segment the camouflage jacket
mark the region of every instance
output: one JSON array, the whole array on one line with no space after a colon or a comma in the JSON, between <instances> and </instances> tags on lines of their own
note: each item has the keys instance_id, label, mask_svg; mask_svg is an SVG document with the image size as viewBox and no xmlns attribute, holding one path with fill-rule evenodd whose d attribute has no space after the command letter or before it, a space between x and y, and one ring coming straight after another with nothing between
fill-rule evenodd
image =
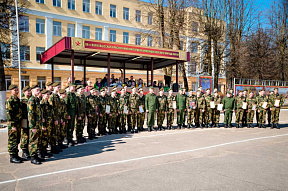
<instances>
[{"instance_id":1,"label":"camouflage jacket","mask_svg":"<svg viewBox=\"0 0 288 191\"><path fill-rule=\"evenodd\" d=\"M124 106L127 106L128 107L129 100L127 96L125 95L120 95L119 98L119 109L122 113L124 110Z\"/></svg>"},{"instance_id":2,"label":"camouflage jacket","mask_svg":"<svg viewBox=\"0 0 288 191\"><path fill-rule=\"evenodd\" d=\"M139 110L138 103L139 96L135 93L136 94L130 94L129 99L129 110L134 109L135 109Z\"/></svg>"},{"instance_id":3,"label":"camouflage jacket","mask_svg":"<svg viewBox=\"0 0 288 191\"><path fill-rule=\"evenodd\" d=\"M279 94L274 94L270 96L270 105L271 107L275 107L275 102L276 100L280 100L280 106L279 104L280 107L283 106L284 101L283 97Z\"/></svg>"},{"instance_id":4,"label":"camouflage jacket","mask_svg":"<svg viewBox=\"0 0 288 191\"><path fill-rule=\"evenodd\" d=\"M75 93L68 92L67 97L67 110L70 116L74 115L78 112L76 110L77 108L77 98Z\"/></svg>"},{"instance_id":5,"label":"camouflage jacket","mask_svg":"<svg viewBox=\"0 0 288 191\"><path fill-rule=\"evenodd\" d=\"M216 109L217 107L217 105L222 103L221 95L220 97L219 94L216 98L214 95L214 101Z\"/></svg>"},{"instance_id":6,"label":"camouflage jacket","mask_svg":"<svg viewBox=\"0 0 288 191\"><path fill-rule=\"evenodd\" d=\"M61 99L61 114L63 121L67 121L68 119L69 114L68 113L67 103L67 99Z\"/></svg>"},{"instance_id":7,"label":"camouflage jacket","mask_svg":"<svg viewBox=\"0 0 288 191\"><path fill-rule=\"evenodd\" d=\"M246 102L246 98L243 96L239 97L241 96L237 96L236 99L236 109L242 109L243 106L243 102Z\"/></svg>"},{"instance_id":8,"label":"camouflage jacket","mask_svg":"<svg viewBox=\"0 0 288 191\"><path fill-rule=\"evenodd\" d=\"M167 108L170 109L174 109L173 106L173 102L176 101L176 97L173 95L169 96L168 94L167 99Z\"/></svg>"},{"instance_id":9,"label":"camouflage jacket","mask_svg":"<svg viewBox=\"0 0 288 191\"><path fill-rule=\"evenodd\" d=\"M22 119L28 119L28 114L27 105L29 98L24 97L20 100L22 115Z\"/></svg>"},{"instance_id":10,"label":"camouflage jacket","mask_svg":"<svg viewBox=\"0 0 288 191\"><path fill-rule=\"evenodd\" d=\"M197 97L196 100L197 100L196 105L197 109L202 109L206 110L206 100L204 96L199 96L201 97Z\"/></svg>"},{"instance_id":11,"label":"camouflage jacket","mask_svg":"<svg viewBox=\"0 0 288 191\"><path fill-rule=\"evenodd\" d=\"M110 113L118 113L119 107L119 101L117 97L115 95L114 99L113 97L110 98L107 105L111 106L110 107Z\"/></svg>"},{"instance_id":12,"label":"camouflage jacket","mask_svg":"<svg viewBox=\"0 0 288 191\"><path fill-rule=\"evenodd\" d=\"M45 120L44 124L43 122L43 127L47 128L48 127L52 127L54 121L53 118L53 111L52 107L49 103L47 99L47 101L43 100L40 101L41 108L43 112L43 117Z\"/></svg>"},{"instance_id":13,"label":"camouflage jacket","mask_svg":"<svg viewBox=\"0 0 288 191\"><path fill-rule=\"evenodd\" d=\"M95 98L95 96L94 96L90 94L90 95L86 97L86 111L87 115L91 114L92 115L96 115L96 111L97 101Z\"/></svg>"},{"instance_id":14,"label":"camouflage jacket","mask_svg":"<svg viewBox=\"0 0 288 191\"><path fill-rule=\"evenodd\" d=\"M158 104L158 108L156 109L163 111L167 111L167 98L164 94L163 96L158 95L157 98Z\"/></svg>"},{"instance_id":15,"label":"camouflage jacket","mask_svg":"<svg viewBox=\"0 0 288 191\"><path fill-rule=\"evenodd\" d=\"M209 108L210 108L210 102L213 102L214 101L214 97L210 94L209 95L205 94L204 96L206 103L206 107Z\"/></svg>"},{"instance_id":16,"label":"camouflage jacket","mask_svg":"<svg viewBox=\"0 0 288 191\"><path fill-rule=\"evenodd\" d=\"M247 109L251 109L250 110L254 107L252 106L255 105L257 106L257 103L256 98L252 97L253 98L247 98L246 102L247 100Z\"/></svg>"},{"instance_id":17,"label":"camouflage jacket","mask_svg":"<svg viewBox=\"0 0 288 191\"><path fill-rule=\"evenodd\" d=\"M58 94L52 93L52 94L49 99L49 103L52 107L53 108L53 112L54 116L53 115L54 120L57 120L60 124L59 120L62 119L61 112L61 102L60 98Z\"/></svg>"},{"instance_id":18,"label":"camouflage jacket","mask_svg":"<svg viewBox=\"0 0 288 191\"><path fill-rule=\"evenodd\" d=\"M22 112L21 107L20 100L19 98L14 96L9 96L11 97L7 99L6 104L6 109L7 121L13 123L20 122L22 118ZM27 111L27 108L26 109Z\"/></svg>"},{"instance_id":19,"label":"camouflage jacket","mask_svg":"<svg viewBox=\"0 0 288 191\"><path fill-rule=\"evenodd\" d=\"M106 112L106 107L108 99L106 96L102 97L104 96L99 96L98 101L98 103L97 108L98 112L102 114Z\"/></svg>"},{"instance_id":20,"label":"camouflage jacket","mask_svg":"<svg viewBox=\"0 0 288 191\"><path fill-rule=\"evenodd\" d=\"M39 129L43 126L42 123L43 113L41 107L39 98L32 96L31 97L29 100L27 105L28 113L29 128L32 129Z\"/></svg>"},{"instance_id":21,"label":"camouflage jacket","mask_svg":"<svg viewBox=\"0 0 288 191\"><path fill-rule=\"evenodd\" d=\"M267 108L269 103L268 102L267 96L266 98L265 94L264 96L259 96L256 98L257 104L257 108L258 110L262 110L265 108L262 107L264 102L267 102Z\"/></svg>"},{"instance_id":22,"label":"camouflage jacket","mask_svg":"<svg viewBox=\"0 0 288 191\"><path fill-rule=\"evenodd\" d=\"M196 109L196 104L197 106L196 102L197 104L197 100L196 96L192 95L193 96L188 96L187 98L186 105L186 109Z\"/></svg>"},{"instance_id":23,"label":"camouflage jacket","mask_svg":"<svg viewBox=\"0 0 288 191\"><path fill-rule=\"evenodd\" d=\"M145 111L145 96L144 94L141 98L140 95L138 95L138 106L141 106L141 104L144 111Z\"/></svg>"},{"instance_id":24,"label":"camouflage jacket","mask_svg":"<svg viewBox=\"0 0 288 191\"><path fill-rule=\"evenodd\" d=\"M86 110L86 98L84 94L80 95L80 94L75 95L77 96L77 108L76 106L77 110L76 108L77 114L76 112L77 116L85 116Z\"/></svg>"}]
</instances>

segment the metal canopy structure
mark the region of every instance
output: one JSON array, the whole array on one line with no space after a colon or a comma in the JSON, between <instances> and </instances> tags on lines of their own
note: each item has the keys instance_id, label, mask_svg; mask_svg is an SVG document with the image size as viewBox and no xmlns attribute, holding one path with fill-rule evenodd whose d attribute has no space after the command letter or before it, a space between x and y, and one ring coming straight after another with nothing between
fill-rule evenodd
<instances>
[{"instance_id":1,"label":"metal canopy structure","mask_svg":"<svg viewBox=\"0 0 288 191\"><path fill-rule=\"evenodd\" d=\"M134 45L112 42L103 41L72 37L64 37L43 53L41 55L40 64L52 64L52 80L54 76L54 65L71 65L71 73L72 81L74 81L74 66L84 66L84 81L86 78L86 67L93 67L108 68L108 78L110 78L110 69L112 68L124 70L124 78L126 69L139 70L143 70L147 71L147 83L149 76L149 70L151 73L151 82L153 82L153 70L163 68L169 66L176 65L176 71L178 71L178 63L189 61L190 57L189 53L184 51L157 48ZM178 72L176 72L176 82L178 85ZM108 79L108 81L108 87L110 84Z\"/></svg>"}]
</instances>

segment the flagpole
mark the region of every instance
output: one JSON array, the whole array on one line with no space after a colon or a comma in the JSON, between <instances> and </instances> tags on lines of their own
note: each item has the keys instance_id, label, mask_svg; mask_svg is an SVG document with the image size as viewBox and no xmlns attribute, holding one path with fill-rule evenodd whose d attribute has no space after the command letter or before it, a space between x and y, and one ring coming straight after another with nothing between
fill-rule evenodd
<instances>
[{"instance_id":1,"label":"flagpole","mask_svg":"<svg viewBox=\"0 0 288 191\"><path fill-rule=\"evenodd\" d=\"M19 77L19 96L21 100L22 94L22 89L21 85L22 87L21 80L21 67L20 52L20 47L19 32L19 24L18 9L18 4L17 0L15 0L15 5L16 17L17 33L17 44L18 54L17 52L18 56L18 61Z\"/></svg>"}]
</instances>

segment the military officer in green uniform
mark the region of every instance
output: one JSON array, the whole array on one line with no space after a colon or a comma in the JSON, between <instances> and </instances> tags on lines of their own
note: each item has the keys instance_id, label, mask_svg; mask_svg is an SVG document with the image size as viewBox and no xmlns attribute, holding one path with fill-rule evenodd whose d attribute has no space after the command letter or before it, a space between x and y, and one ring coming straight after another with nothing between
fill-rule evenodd
<instances>
[{"instance_id":1,"label":"military officer in green uniform","mask_svg":"<svg viewBox=\"0 0 288 191\"><path fill-rule=\"evenodd\" d=\"M259 128L267 128L265 127L266 115L266 110L268 107L268 103L269 105L267 97L265 95L265 91L263 88L261 91L260 89L259 95L256 100L257 102L257 108L259 115Z\"/></svg>"},{"instance_id":2,"label":"military officer in green uniform","mask_svg":"<svg viewBox=\"0 0 288 191\"><path fill-rule=\"evenodd\" d=\"M137 126L139 131L144 131L144 127L143 129L145 119L145 115L146 111L145 110L145 95L143 94L143 90L144 89L140 88L138 90L138 99L139 113L137 115ZM139 109L142 107L142 110Z\"/></svg>"},{"instance_id":3,"label":"military officer in green uniform","mask_svg":"<svg viewBox=\"0 0 288 191\"><path fill-rule=\"evenodd\" d=\"M76 122L76 133L77 143L82 143L86 142L86 140L83 136L83 132L85 124L86 116L86 98L84 94L84 88L82 85L78 85L76 88L77 92L76 97L77 95L77 105ZM88 117L90 117L90 114L88 114Z\"/></svg>"},{"instance_id":4,"label":"military officer in green uniform","mask_svg":"<svg viewBox=\"0 0 288 191\"><path fill-rule=\"evenodd\" d=\"M165 117L166 112L167 114L167 98L164 94L164 90L165 89L161 88L160 87L159 94L157 97L158 106L157 119L158 130L165 130L164 126L163 128L163 124Z\"/></svg>"},{"instance_id":5,"label":"military officer in green uniform","mask_svg":"<svg viewBox=\"0 0 288 191\"><path fill-rule=\"evenodd\" d=\"M250 128L254 128L253 123L254 114L256 109L257 104L256 99L254 96L254 94L251 90L249 93L249 97L247 99L247 127Z\"/></svg>"},{"instance_id":6,"label":"military officer in green uniform","mask_svg":"<svg viewBox=\"0 0 288 191\"><path fill-rule=\"evenodd\" d=\"M37 165L41 164L41 162L37 154L37 150L39 149L39 144L41 133L42 127L42 123L45 122L42 118L42 112L39 99L38 96L40 92L40 87L37 85L35 85L31 87L32 93L32 95L28 101L27 106L28 111L29 129L30 129L29 134L30 138L29 139L29 153L31 157L31 163Z\"/></svg>"},{"instance_id":7,"label":"military officer in green uniform","mask_svg":"<svg viewBox=\"0 0 288 191\"><path fill-rule=\"evenodd\" d=\"M107 122L106 117L107 115L106 110L106 106L108 102L108 98L106 96L105 88L103 88L99 91L101 91L101 95L99 97L98 102L97 109L99 116L98 129L100 137L102 135L106 135L106 120Z\"/></svg>"},{"instance_id":8,"label":"military officer in green uniform","mask_svg":"<svg viewBox=\"0 0 288 191\"><path fill-rule=\"evenodd\" d=\"M69 121L71 118L68 113L67 104L67 93L65 89L63 89L59 91L61 102L61 109L62 123L60 125L61 128L60 141L58 142L59 146L63 149L67 148L69 146L63 145L63 141L66 145L68 142L67 135L68 129L68 125Z\"/></svg>"},{"instance_id":9,"label":"military officer in green uniform","mask_svg":"<svg viewBox=\"0 0 288 191\"><path fill-rule=\"evenodd\" d=\"M232 94L229 90L226 95L226 97L224 97L222 101L223 105L223 111L225 112L224 117L224 122L225 128L230 127L228 128L232 128L232 123L231 125L232 120L232 116L234 111L235 111L236 105L236 101L233 96L232 98Z\"/></svg>"},{"instance_id":10,"label":"military officer in green uniform","mask_svg":"<svg viewBox=\"0 0 288 191\"><path fill-rule=\"evenodd\" d=\"M206 103L205 97L203 96L201 90L198 90L196 94L197 94L196 105L196 127L201 127L201 128L205 127L205 120L204 116L205 117Z\"/></svg>"},{"instance_id":11,"label":"military officer in green uniform","mask_svg":"<svg viewBox=\"0 0 288 191\"><path fill-rule=\"evenodd\" d=\"M178 129L182 129L181 128L182 125L184 129L183 123L184 124L185 123L185 119L186 105L186 95L183 94L183 88L180 88L179 92L176 97L176 101L177 115L177 119Z\"/></svg>"},{"instance_id":12,"label":"military officer in green uniform","mask_svg":"<svg viewBox=\"0 0 288 191\"><path fill-rule=\"evenodd\" d=\"M119 108L119 101L116 95L116 91L114 89L111 93L111 98L109 100L107 105L111 106L110 107L109 117L108 124L109 134L116 134L116 122L118 114Z\"/></svg>"},{"instance_id":13,"label":"military officer in green uniform","mask_svg":"<svg viewBox=\"0 0 288 191\"><path fill-rule=\"evenodd\" d=\"M132 92L129 97L129 105L128 110L129 108L130 124L131 122L130 126L129 124L127 125L131 127L131 133L137 133L138 131L138 129L135 129L135 128L137 124L137 115L139 112L138 100L139 98L138 94L136 92L136 87L132 87Z\"/></svg>"},{"instance_id":14,"label":"military officer in green uniform","mask_svg":"<svg viewBox=\"0 0 288 191\"><path fill-rule=\"evenodd\" d=\"M211 94L211 90L209 88L207 89L206 90L206 94L204 96L206 103L206 109L204 114L205 116L205 126L206 128L209 127L211 128L212 126L212 119L213 121L212 114L212 109L213 109L215 108L211 108L211 102L214 102L214 98ZM215 104L214 105L215 107Z\"/></svg>"},{"instance_id":15,"label":"military officer in green uniform","mask_svg":"<svg viewBox=\"0 0 288 191\"><path fill-rule=\"evenodd\" d=\"M186 104L187 114L187 120L188 126L186 127L191 128L195 128L195 126L193 125L196 123L195 116L196 118L196 104L197 100L196 96L193 95L193 90L191 89L190 88L189 95L187 98ZM193 123L194 121L194 124Z\"/></svg>"},{"instance_id":16,"label":"military officer in green uniform","mask_svg":"<svg viewBox=\"0 0 288 191\"><path fill-rule=\"evenodd\" d=\"M120 96L119 97L119 132L122 133L126 133L126 122L127 116L125 115L127 115L129 111L128 110L129 99L125 94L125 90L123 87L120 92L121 92Z\"/></svg>"},{"instance_id":17,"label":"military officer in green uniform","mask_svg":"<svg viewBox=\"0 0 288 191\"><path fill-rule=\"evenodd\" d=\"M93 121L94 125L93 126L94 130L92 130L92 137L95 139L97 139L96 134L96 130L98 123L99 113L98 115L98 110L97 106L98 108L99 90L96 88L94 88L93 99L94 97L95 111L96 112L95 115L93 117Z\"/></svg>"},{"instance_id":18,"label":"military officer in green uniform","mask_svg":"<svg viewBox=\"0 0 288 191\"><path fill-rule=\"evenodd\" d=\"M173 121L174 121L174 117L176 106L176 98L173 94L173 89L170 88L168 91L167 102L167 129L170 130L172 129Z\"/></svg>"},{"instance_id":19,"label":"military officer in green uniform","mask_svg":"<svg viewBox=\"0 0 288 191\"><path fill-rule=\"evenodd\" d=\"M271 97L270 100L271 98L271 109L270 107L271 113L271 118L272 124L271 128L275 128L280 129L279 124L278 125L279 121L280 109L284 102L283 98L278 92L278 88L274 88L274 93Z\"/></svg>"},{"instance_id":20,"label":"military officer in green uniform","mask_svg":"<svg viewBox=\"0 0 288 191\"><path fill-rule=\"evenodd\" d=\"M23 88L24 97L20 100L22 113L22 120L21 137L21 142L20 147L22 150L22 157L25 159L30 159L29 152L29 147L28 149L29 141L29 130L28 117L27 104L32 94L31 92L31 88L28 86L27 86Z\"/></svg>"},{"instance_id":21,"label":"military officer in green uniform","mask_svg":"<svg viewBox=\"0 0 288 191\"><path fill-rule=\"evenodd\" d=\"M154 130L155 115L158 110L158 104L156 95L154 94L154 90L153 86L150 86L149 89L149 93L146 95L145 100L145 105L147 116L147 122L148 130L149 132L153 130Z\"/></svg>"},{"instance_id":22,"label":"military officer in green uniform","mask_svg":"<svg viewBox=\"0 0 288 191\"><path fill-rule=\"evenodd\" d=\"M246 99L243 95L243 91L239 91L238 96L236 98L236 124L237 124L236 128L240 128L244 127L242 126L242 122L244 111L243 106L245 102L246 105Z\"/></svg>"},{"instance_id":23,"label":"military officer in green uniform","mask_svg":"<svg viewBox=\"0 0 288 191\"><path fill-rule=\"evenodd\" d=\"M222 104L222 101L221 96L218 95L218 90L216 89L214 89L214 100L215 108L213 109L212 110L213 128L214 127L220 128L219 124L220 116L220 112L217 108L219 104Z\"/></svg>"},{"instance_id":24,"label":"military officer in green uniform","mask_svg":"<svg viewBox=\"0 0 288 191\"><path fill-rule=\"evenodd\" d=\"M8 151L10 155L10 163L22 163L22 159L18 156L18 145L20 142L21 125L22 113L20 100L18 97L18 86L13 84L8 87L8 89L12 95L7 99L6 104L7 125L8 127Z\"/></svg>"},{"instance_id":25,"label":"military officer in green uniform","mask_svg":"<svg viewBox=\"0 0 288 191\"><path fill-rule=\"evenodd\" d=\"M73 133L75 126L75 118L77 111L77 98L75 92L75 84L71 83L69 85L69 91L67 95L67 103L68 119L70 115L70 119L68 120L67 135L68 145L70 146L74 146L75 143L73 139Z\"/></svg>"}]
</instances>

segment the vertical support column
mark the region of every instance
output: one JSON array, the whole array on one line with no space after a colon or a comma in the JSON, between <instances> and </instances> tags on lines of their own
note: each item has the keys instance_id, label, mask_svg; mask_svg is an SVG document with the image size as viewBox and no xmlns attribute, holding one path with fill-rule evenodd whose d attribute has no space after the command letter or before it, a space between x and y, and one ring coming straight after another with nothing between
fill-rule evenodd
<instances>
[{"instance_id":1,"label":"vertical support column","mask_svg":"<svg viewBox=\"0 0 288 191\"><path fill-rule=\"evenodd\" d=\"M123 82L125 82L126 74L126 63L124 61L123 65L124 64L123 72L124 72L123 78Z\"/></svg>"},{"instance_id":2,"label":"vertical support column","mask_svg":"<svg viewBox=\"0 0 288 191\"><path fill-rule=\"evenodd\" d=\"M83 81L84 79L84 84L85 86L86 78L86 57L84 60L84 69L83 67L84 72Z\"/></svg>"},{"instance_id":3,"label":"vertical support column","mask_svg":"<svg viewBox=\"0 0 288 191\"><path fill-rule=\"evenodd\" d=\"M149 64L147 64L147 87L149 87Z\"/></svg>"},{"instance_id":4,"label":"vertical support column","mask_svg":"<svg viewBox=\"0 0 288 191\"><path fill-rule=\"evenodd\" d=\"M108 53L107 63L108 75L107 83L107 87L110 87L110 53Z\"/></svg>"},{"instance_id":5,"label":"vertical support column","mask_svg":"<svg viewBox=\"0 0 288 191\"><path fill-rule=\"evenodd\" d=\"M52 57L51 70L52 83L53 81L54 83L54 62Z\"/></svg>"},{"instance_id":6,"label":"vertical support column","mask_svg":"<svg viewBox=\"0 0 288 191\"><path fill-rule=\"evenodd\" d=\"M151 61L151 85L153 85L153 76L154 64L154 60L152 56Z\"/></svg>"},{"instance_id":7,"label":"vertical support column","mask_svg":"<svg viewBox=\"0 0 288 191\"><path fill-rule=\"evenodd\" d=\"M71 82L74 83L74 50L72 50L71 53Z\"/></svg>"},{"instance_id":8,"label":"vertical support column","mask_svg":"<svg viewBox=\"0 0 288 191\"><path fill-rule=\"evenodd\" d=\"M176 61L176 83L178 87L178 61Z\"/></svg>"}]
</instances>

